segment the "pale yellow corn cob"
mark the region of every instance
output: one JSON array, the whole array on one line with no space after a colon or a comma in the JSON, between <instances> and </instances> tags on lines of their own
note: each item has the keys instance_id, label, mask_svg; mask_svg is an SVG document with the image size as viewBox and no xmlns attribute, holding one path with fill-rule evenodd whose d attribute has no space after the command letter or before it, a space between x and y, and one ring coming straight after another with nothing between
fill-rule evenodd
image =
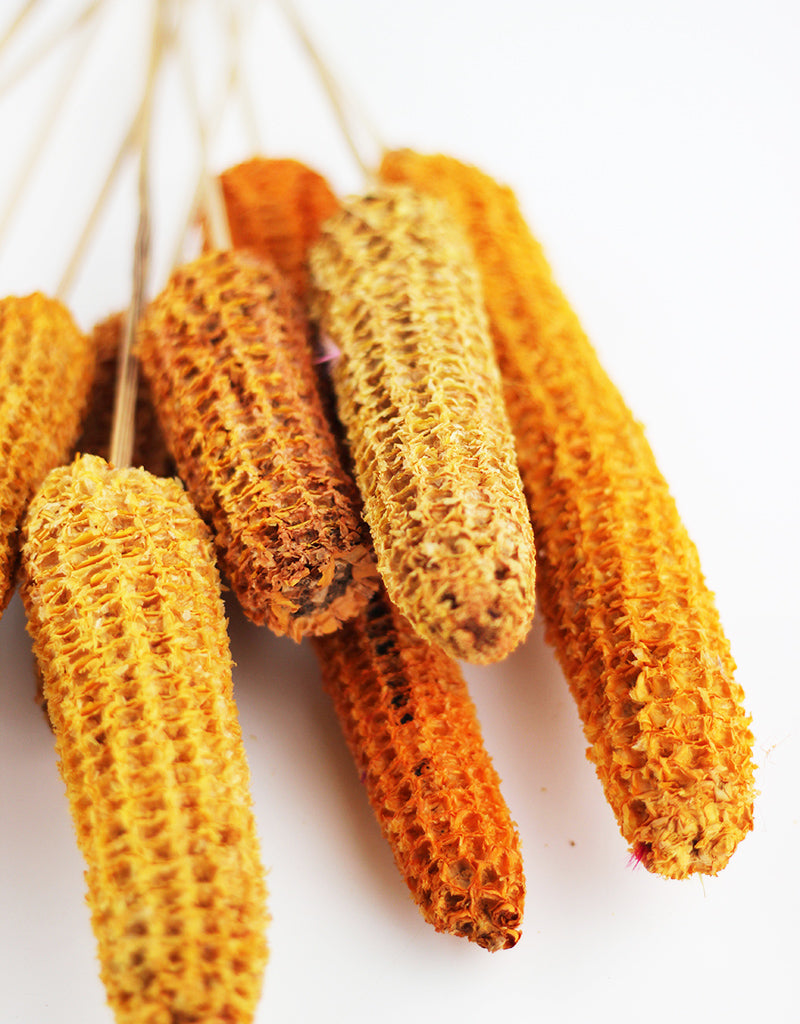
<instances>
[{"instance_id":1,"label":"pale yellow corn cob","mask_svg":"<svg viewBox=\"0 0 800 1024\"><path fill-rule=\"evenodd\" d=\"M68 459L84 414L95 367L94 352L89 339L79 330L63 303L35 292L25 297L10 296L0 299L0 614L5 607L13 590L18 559L18 528L30 497L49 470Z\"/></svg>"},{"instance_id":2,"label":"pale yellow corn cob","mask_svg":"<svg viewBox=\"0 0 800 1024\"><path fill-rule=\"evenodd\" d=\"M51 472L32 501L23 528L21 588L78 841L87 864L88 897L107 997L119 1024L173 1024L177 1022L250 1022L257 1004L266 957L265 886L249 792L249 775L232 693L231 663L223 604L209 533L176 480L161 480L140 469L112 469L98 456L85 455Z\"/></svg>"},{"instance_id":3,"label":"pale yellow corn cob","mask_svg":"<svg viewBox=\"0 0 800 1024\"><path fill-rule=\"evenodd\" d=\"M348 202L322 226L321 237L311 250L312 314L342 354L330 365L339 414L346 430L381 575L390 597L421 635L455 657L474 662L498 661L526 636L534 610L534 542L473 256L445 204L398 187Z\"/></svg>"}]
</instances>

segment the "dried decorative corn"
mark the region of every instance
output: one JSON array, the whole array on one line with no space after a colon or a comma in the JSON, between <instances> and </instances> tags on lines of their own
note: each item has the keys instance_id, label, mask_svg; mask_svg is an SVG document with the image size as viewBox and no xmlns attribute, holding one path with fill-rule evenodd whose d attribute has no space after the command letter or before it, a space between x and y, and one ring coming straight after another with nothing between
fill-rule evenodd
<instances>
[{"instance_id":1,"label":"dried decorative corn","mask_svg":"<svg viewBox=\"0 0 800 1024\"><path fill-rule=\"evenodd\" d=\"M382 577L390 596L423 637L442 646L452 656L479 663L500 660L522 640L529 628L534 606L534 543L474 262L466 242L443 204L400 188L350 201L324 225L322 235L309 254L313 285L312 313L342 354L331 369L339 413L347 434Z\"/></svg>"},{"instance_id":2,"label":"dried decorative corn","mask_svg":"<svg viewBox=\"0 0 800 1024\"><path fill-rule=\"evenodd\" d=\"M79 843L87 863L88 896L108 1000L121 1024L163 1021L252 1021L266 959L265 887L249 796L249 776L232 694L231 663L224 612L209 534L177 481L160 480L139 469L116 470L89 454L51 472L32 502L24 525L21 589Z\"/></svg>"},{"instance_id":3,"label":"dried decorative corn","mask_svg":"<svg viewBox=\"0 0 800 1024\"><path fill-rule=\"evenodd\" d=\"M541 249L529 232L512 192L477 170L449 158L400 152L386 154L380 175L447 200L475 247L537 539L540 598L549 640L555 646L579 708L594 763L623 834L648 869L677 879L695 872L717 874L752 826L753 783L752 736L740 686L733 680L734 662L697 557L643 432L603 370L576 317L554 282Z\"/></svg>"},{"instance_id":4,"label":"dried decorative corn","mask_svg":"<svg viewBox=\"0 0 800 1024\"><path fill-rule=\"evenodd\" d=\"M391 847L395 861L426 920L439 931L461 935L492 951L513 946L519 938L525 888L519 839L500 790L500 781L483 743L475 709L457 665L441 649L424 641L389 601L382 589L359 617L332 635L314 640L325 689L329 693L381 829Z\"/></svg>"},{"instance_id":5,"label":"dried decorative corn","mask_svg":"<svg viewBox=\"0 0 800 1024\"><path fill-rule=\"evenodd\" d=\"M0 614L4 610L13 590L18 560L18 528L30 498L49 470L68 459L84 414L94 371L94 355L89 339L79 330L63 303L35 292L27 297L6 297L0 300L0 484Z\"/></svg>"},{"instance_id":6,"label":"dried decorative corn","mask_svg":"<svg viewBox=\"0 0 800 1024\"><path fill-rule=\"evenodd\" d=\"M244 253L212 252L175 271L165 291L150 305L139 331L139 351L167 443L196 506L214 526L220 561L246 614L256 623L266 623L277 633L299 639L303 634L329 632L361 609L378 582L354 484L344 471L317 390L305 322L279 274L270 264Z\"/></svg>"},{"instance_id":7,"label":"dried decorative corn","mask_svg":"<svg viewBox=\"0 0 800 1024\"><path fill-rule=\"evenodd\" d=\"M226 170L220 177L233 244L237 248L247 249L274 262L300 303L305 304L308 288L307 252L318 236L321 223L338 209L338 201L324 178L300 162L290 159L269 159L256 157Z\"/></svg>"},{"instance_id":8,"label":"dried decorative corn","mask_svg":"<svg viewBox=\"0 0 800 1024\"><path fill-rule=\"evenodd\" d=\"M125 315L117 313L97 323L90 338L96 354L97 367L82 432L77 444L77 451L108 458L117 371L118 354ZM168 476L172 474L173 466L158 423L146 379L139 375L135 415L136 432L131 462L133 466L140 466L157 476Z\"/></svg>"}]
</instances>

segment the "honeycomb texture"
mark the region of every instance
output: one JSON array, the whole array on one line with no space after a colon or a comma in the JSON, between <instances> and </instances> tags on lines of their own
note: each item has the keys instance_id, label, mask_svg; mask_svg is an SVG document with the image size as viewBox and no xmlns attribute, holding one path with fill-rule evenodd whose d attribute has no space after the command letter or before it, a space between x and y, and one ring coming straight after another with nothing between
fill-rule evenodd
<instances>
[{"instance_id":1,"label":"honeycomb texture","mask_svg":"<svg viewBox=\"0 0 800 1024\"><path fill-rule=\"evenodd\" d=\"M307 255L309 248L319 235L321 223L338 209L338 201L323 177L305 165L293 159L271 159L256 157L225 170L220 177L234 247L247 249L274 262L303 308L308 290Z\"/></svg>"},{"instance_id":2,"label":"honeycomb texture","mask_svg":"<svg viewBox=\"0 0 800 1024\"><path fill-rule=\"evenodd\" d=\"M390 182L401 181L449 201L475 247L537 540L539 596L548 639L555 647L579 709L589 746L588 752L633 855L650 870L672 878L720 871L752 826L754 790L753 738L741 688L734 680L735 665L698 557L644 434L600 364L578 320L555 283L543 253L527 227L513 193L478 170L450 158L402 151L386 155L380 175Z\"/></svg>"},{"instance_id":3,"label":"honeycomb texture","mask_svg":"<svg viewBox=\"0 0 800 1024\"><path fill-rule=\"evenodd\" d=\"M313 640L325 688L332 699L340 724L379 824L391 848L398 867L425 919L439 931L463 936L492 951L513 946L519 938L525 888L519 839L500 789L500 781L484 746L475 708L457 664L439 648L423 640L380 590L371 600L366 611L335 634Z\"/></svg>"},{"instance_id":4,"label":"honeycomb texture","mask_svg":"<svg viewBox=\"0 0 800 1024\"><path fill-rule=\"evenodd\" d=\"M30 498L49 470L68 460L84 415L95 367L92 347L63 304L40 293L23 297L8 296L0 299L0 614L4 610L13 592L19 556L19 525Z\"/></svg>"},{"instance_id":5,"label":"honeycomb texture","mask_svg":"<svg viewBox=\"0 0 800 1024\"><path fill-rule=\"evenodd\" d=\"M360 515L358 491L344 469L319 396L305 321L275 267L244 252L211 252L175 270L166 288L149 307L140 326L138 348L165 438L194 503L214 528L220 563L247 617L297 641L304 635L329 632L362 609L378 582L368 534Z\"/></svg>"},{"instance_id":6,"label":"honeycomb texture","mask_svg":"<svg viewBox=\"0 0 800 1024\"><path fill-rule=\"evenodd\" d=\"M345 429L382 579L393 602L426 640L439 644L449 655L479 664L503 659L526 635L533 615L535 564L534 541L473 256L444 204L400 187L349 201L323 225L321 238L311 250L312 315L342 354L331 368L339 415Z\"/></svg>"},{"instance_id":7,"label":"honeycomb texture","mask_svg":"<svg viewBox=\"0 0 800 1024\"><path fill-rule=\"evenodd\" d=\"M160 480L139 469L115 470L97 456L86 455L50 474L31 504L24 528L21 589L78 841L86 862L88 898L107 998L120 1024L168 1024L205 1021L246 1022L253 1020L266 960L265 883L251 807L248 770L232 693L231 663L223 604L209 533L177 481Z\"/></svg>"},{"instance_id":8,"label":"honeycomb texture","mask_svg":"<svg viewBox=\"0 0 800 1024\"><path fill-rule=\"evenodd\" d=\"M114 410L118 352L125 321L125 313L116 313L96 324L90 337L95 351L97 363L94 382L90 393L88 409L76 447L77 451L108 458ZM139 375L135 415L135 435L131 464L145 469L156 476L171 476L175 466L168 452L155 412L146 377Z\"/></svg>"}]
</instances>

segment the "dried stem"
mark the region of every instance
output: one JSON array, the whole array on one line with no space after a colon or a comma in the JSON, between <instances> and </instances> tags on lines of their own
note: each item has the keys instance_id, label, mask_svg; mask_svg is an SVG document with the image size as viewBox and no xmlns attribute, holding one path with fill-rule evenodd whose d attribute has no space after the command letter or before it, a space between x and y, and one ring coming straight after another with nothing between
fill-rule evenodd
<instances>
[{"instance_id":1,"label":"dried stem","mask_svg":"<svg viewBox=\"0 0 800 1024\"><path fill-rule=\"evenodd\" d=\"M134 255L132 300L127 313L124 331L118 357L117 380L109 456L109 462L118 467L129 465L132 457L135 428L135 410L138 381L138 363L132 347L143 304L150 244L149 191L149 165L150 131L154 89L163 51L164 29L164 10L160 0L155 0L154 19L149 64L138 126L139 146L139 165L138 188L139 217Z\"/></svg>"},{"instance_id":2,"label":"dried stem","mask_svg":"<svg viewBox=\"0 0 800 1024\"><path fill-rule=\"evenodd\" d=\"M98 23L91 24L87 20L85 34L76 42L71 58L66 64L61 75L57 81L44 115L25 158L19 166L15 180L7 195L5 206L0 214L0 238L4 233L13 215L17 209L23 194L56 123L87 55L95 33L90 29L96 29Z\"/></svg>"},{"instance_id":3,"label":"dried stem","mask_svg":"<svg viewBox=\"0 0 800 1024\"><path fill-rule=\"evenodd\" d=\"M21 64L0 80L0 97L14 86L19 80L30 72L71 33L89 23L105 4L106 0L91 0L77 14L69 17L52 29L44 39L40 40L33 52L27 55ZM24 9L16 20L18 22L25 17L33 5L29 4L28 8ZM3 45L18 26L16 22L7 33Z\"/></svg>"},{"instance_id":4,"label":"dried stem","mask_svg":"<svg viewBox=\"0 0 800 1024\"><path fill-rule=\"evenodd\" d=\"M374 162L366 159L360 146L356 140L351 113L355 105L354 100L345 97L343 89L326 64L300 17L292 0L278 0L279 5L311 60L327 96L333 107L336 119L353 156L367 181L374 179ZM387 148L380 141L374 128L367 118L363 108L359 108L357 120L381 153Z\"/></svg>"},{"instance_id":5,"label":"dried stem","mask_svg":"<svg viewBox=\"0 0 800 1024\"><path fill-rule=\"evenodd\" d=\"M200 175L201 205L207 221L207 228L209 240L213 248L227 250L233 247L222 188L218 178L210 172L208 165L209 137L209 123L203 113L188 51L182 36L178 34L177 49L187 97L190 105L197 129L200 148Z\"/></svg>"}]
</instances>

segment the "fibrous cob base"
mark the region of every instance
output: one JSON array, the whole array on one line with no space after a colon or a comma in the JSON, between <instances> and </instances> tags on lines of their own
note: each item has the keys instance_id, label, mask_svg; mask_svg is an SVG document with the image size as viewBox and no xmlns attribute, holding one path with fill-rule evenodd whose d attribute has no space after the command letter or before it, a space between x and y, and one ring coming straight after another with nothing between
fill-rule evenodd
<instances>
[{"instance_id":1,"label":"fibrous cob base","mask_svg":"<svg viewBox=\"0 0 800 1024\"><path fill-rule=\"evenodd\" d=\"M32 503L24 527L21 589L79 845L87 863L88 898L108 1000L120 1024L168 1024L205 1021L248 1022L253 1019L266 959L265 885L249 795L249 775L233 698L226 622L209 534L177 481L158 480L141 470L115 470L93 455L51 472Z\"/></svg>"},{"instance_id":2,"label":"fibrous cob base","mask_svg":"<svg viewBox=\"0 0 800 1024\"><path fill-rule=\"evenodd\" d=\"M531 235L512 192L478 170L450 158L402 151L386 155L380 174L386 181L407 183L448 201L475 248L537 541L539 594L548 640L554 645L577 703L590 745L588 752L634 855L649 869L677 879L696 872L717 874L752 826L754 788L750 720L743 707L743 691L733 678L735 665L697 556L642 430L600 364L573 311L555 283L540 246Z\"/></svg>"},{"instance_id":3,"label":"fibrous cob base","mask_svg":"<svg viewBox=\"0 0 800 1024\"><path fill-rule=\"evenodd\" d=\"M426 920L438 930L463 936L492 951L513 946L519 938L525 888L519 838L500 790L500 780L483 743L475 708L457 664L436 647L421 639L382 591L372 598L365 612L334 635L314 640L324 685L331 698L372 807L400 871Z\"/></svg>"}]
</instances>

